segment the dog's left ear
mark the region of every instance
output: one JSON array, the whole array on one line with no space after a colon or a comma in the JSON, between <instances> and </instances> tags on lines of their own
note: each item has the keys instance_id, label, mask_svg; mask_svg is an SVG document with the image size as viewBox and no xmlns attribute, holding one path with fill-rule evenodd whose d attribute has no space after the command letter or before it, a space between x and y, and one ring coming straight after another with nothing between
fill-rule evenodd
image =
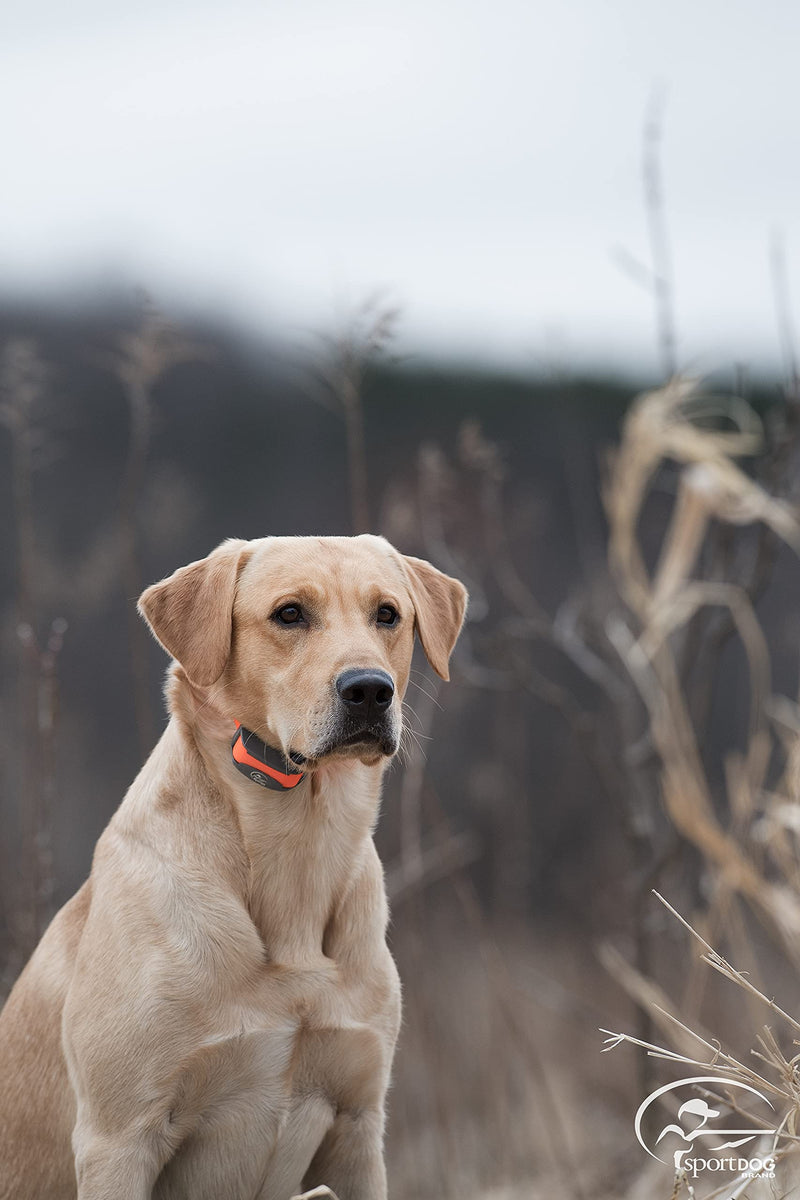
<instances>
[{"instance_id":1,"label":"dog's left ear","mask_svg":"<svg viewBox=\"0 0 800 1200\"><path fill-rule=\"evenodd\" d=\"M466 589L461 582L441 572L426 561L409 556L402 556L406 571L416 615L416 628L427 658L438 675L445 680L449 680L449 659L462 627L466 611L468 596Z\"/></svg>"},{"instance_id":2,"label":"dog's left ear","mask_svg":"<svg viewBox=\"0 0 800 1200\"><path fill-rule=\"evenodd\" d=\"M247 541L232 539L221 544L208 557L181 568L168 578L147 588L139 599L138 608L157 639L167 652L180 663L190 681L200 686L211 686L224 671L230 653L233 606L238 575L246 557Z\"/></svg>"}]
</instances>

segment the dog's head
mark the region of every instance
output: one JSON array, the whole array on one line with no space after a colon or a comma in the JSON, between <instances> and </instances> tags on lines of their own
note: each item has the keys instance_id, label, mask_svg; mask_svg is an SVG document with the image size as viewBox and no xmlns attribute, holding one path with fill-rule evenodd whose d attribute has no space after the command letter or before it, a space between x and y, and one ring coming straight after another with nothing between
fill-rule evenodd
<instances>
[{"instance_id":1,"label":"dog's head","mask_svg":"<svg viewBox=\"0 0 800 1200\"><path fill-rule=\"evenodd\" d=\"M358 537L273 537L252 541L226 541L203 560L188 565L144 592L138 607L160 643L175 658L194 689L209 689L215 707L286 753L300 754L313 763L331 756L354 756L372 762L397 752L402 724L401 702L408 683L415 630L434 671L447 680L449 658L462 625L468 596L462 584L424 561L401 554L382 538L363 534Z\"/></svg>"}]
</instances>

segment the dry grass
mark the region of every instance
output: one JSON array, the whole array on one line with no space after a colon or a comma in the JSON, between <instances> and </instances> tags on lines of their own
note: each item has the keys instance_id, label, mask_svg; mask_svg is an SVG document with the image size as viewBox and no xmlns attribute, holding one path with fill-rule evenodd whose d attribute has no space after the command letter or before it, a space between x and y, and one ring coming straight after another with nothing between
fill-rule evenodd
<instances>
[{"instance_id":1,"label":"dry grass","mask_svg":"<svg viewBox=\"0 0 800 1200\"><path fill-rule=\"evenodd\" d=\"M606 1029L606 1053L624 1043L635 1045L652 1056L680 1068L683 1075L690 1067L720 1074L720 1089L701 1087L696 1089L703 1098L711 1100L726 1115L730 1113L747 1120L751 1128L765 1128L764 1136L759 1143L759 1154L775 1159L783 1178L783 1184L800 1180L797 1127L800 1116L800 1078L798 1074L799 1054L786 1058L770 1026L764 1025L756 1035L757 1048L750 1050L760 1069L748 1065L725 1050L719 1042L690 1029L661 1002L652 985L623 970L621 976L628 987L636 993L640 1002L651 1006L669 1038L685 1050L681 1052ZM702 961L758 1001L778 1018L795 1046L800 1023L755 986L710 945L662 896L657 897L703 948ZM728 1080L738 1080L753 1087L770 1098L775 1114L772 1127L768 1127L761 1116L749 1111L733 1098L725 1086ZM723 1185L701 1193L707 1197L757 1195L759 1182L741 1174ZM678 1172L674 1182L674 1195L690 1185L684 1172ZM609 968L614 971L619 965L608 959ZM773 1189L765 1194L776 1195Z\"/></svg>"},{"instance_id":2,"label":"dry grass","mask_svg":"<svg viewBox=\"0 0 800 1200\"><path fill-rule=\"evenodd\" d=\"M792 1053L800 1033L800 1022L744 971L734 967L695 926L718 932L761 972L746 915L748 911L767 929L795 981L800 970L800 881L797 749L800 709L790 697L773 695L768 641L748 591L734 578L703 578L700 555L714 525L746 526L761 522L796 552L800 549L800 529L794 509L768 492L738 465L737 458L760 454L763 444L759 420L741 400L712 403L698 396L694 383L680 380L637 401L624 424L620 449L611 462L605 498L610 529L608 562L627 610L609 616L607 634L640 694L648 716L648 736L657 760L662 803L679 838L699 852L706 903L697 907L691 923L658 896L701 948L700 955L683 952L688 985L676 1000L608 946L602 952L606 966L671 1043L672 1049L630 1034L609 1034L606 1050L627 1042L681 1070L699 1067L722 1078L715 1100L729 1109L735 1105L724 1090L724 1078L749 1082L774 1100L779 1124L767 1147L779 1164L777 1181L734 1179L716 1190L676 1176L672 1195L757 1197L795 1194L799 1176L796 1129L800 1112L799 1055ZM708 606L724 606L746 656L750 682L750 717L746 746L726 753L723 795L714 789L686 693L679 658L687 625ZM750 1015L757 1006L768 1010L776 1024L735 1028L736 1042L754 1042L748 1062L723 1047L716 1033L699 1032L703 987L697 987L697 971L708 967L742 990ZM647 570L639 533L643 508L657 471L667 459L680 466L674 508L652 571ZM667 1180L659 1194L669 1196Z\"/></svg>"}]
</instances>

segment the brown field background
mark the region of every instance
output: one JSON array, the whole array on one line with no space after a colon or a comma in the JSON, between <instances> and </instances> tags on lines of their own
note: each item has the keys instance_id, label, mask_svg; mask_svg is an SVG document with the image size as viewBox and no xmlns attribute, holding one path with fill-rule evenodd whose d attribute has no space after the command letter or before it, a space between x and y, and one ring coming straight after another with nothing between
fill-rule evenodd
<instances>
[{"instance_id":1,"label":"brown field background","mask_svg":"<svg viewBox=\"0 0 800 1200\"><path fill-rule=\"evenodd\" d=\"M388 779L378 839L392 901L391 943L404 983L405 1015L391 1096L388 1155L395 1200L453 1197L676 1198L689 1187L635 1144L632 1115L649 1091L672 1078L720 1071L766 1088L791 1135L800 1101L794 1061L800 1018L800 815L797 772L800 531L796 516L799 412L796 384L757 388L743 375L702 384L678 379L638 397L634 386L606 382L497 376L393 361L391 312L366 304L338 334L303 350L248 345L221 327L181 328L145 303L74 312L0 312L1 528L0 993L7 992L50 917L86 876L94 843L164 725L160 688L166 662L135 616L141 588L231 536L374 531L464 580L471 592L470 615L446 686L419 657L407 699L413 742ZM724 1197L793 1195L791 1139L780 1142L777 1181L725 1181ZM604 1039L616 1034L684 1056L672 1062L626 1040L603 1055ZM704 945L653 894L656 889L691 924Z\"/></svg>"}]
</instances>

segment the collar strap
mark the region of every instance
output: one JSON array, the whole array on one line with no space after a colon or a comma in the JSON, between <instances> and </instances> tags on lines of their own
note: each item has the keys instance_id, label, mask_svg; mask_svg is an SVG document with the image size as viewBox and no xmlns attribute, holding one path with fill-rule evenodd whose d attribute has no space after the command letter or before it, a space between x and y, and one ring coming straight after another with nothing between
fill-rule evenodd
<instances>
[{"instance_id":1,"label":"collar strap","mask_svg":"<svg viewBox=\"0 0 800 1200\"><path fill-rule=\"evenodd\" d=\"M299 767L306 761L302 755L291 753L287 756L275 748L270 746L236 721L236 731L231 742L233 763L239 771L261 787L278 791L292 790L305 778L305 772L287 773L287 768L291 762Z\"/></svg>"}]
</instances>

